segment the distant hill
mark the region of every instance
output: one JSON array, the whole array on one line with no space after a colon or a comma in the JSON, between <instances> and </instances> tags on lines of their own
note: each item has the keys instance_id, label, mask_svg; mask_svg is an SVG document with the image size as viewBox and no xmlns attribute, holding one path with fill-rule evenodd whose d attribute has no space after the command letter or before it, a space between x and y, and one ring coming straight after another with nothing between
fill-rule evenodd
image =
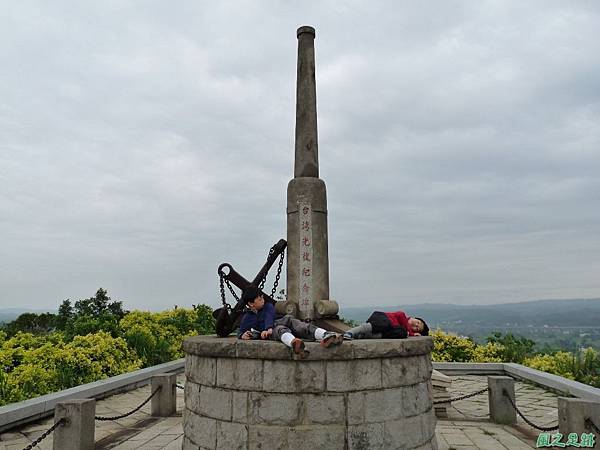
<instances>
[{"instance_id":1,"label":"distant hill","mask_svg":"<svg viewBox=\"0 0 600 450\"><path fill-rule=\"evenodd\" d=\"M483 305L430 304L346 308L342 307L341 315L345 318L360 321L366 320L373 310L387 311L402 310L411 315L423 317L431 327L439 327L443 329L449 325L464 324L485 327L501 327L508 326L513 327L555 325L566 327L600 327L600 298L594 299L539 300L518 303Z\"/></svg>"}]
</instances>

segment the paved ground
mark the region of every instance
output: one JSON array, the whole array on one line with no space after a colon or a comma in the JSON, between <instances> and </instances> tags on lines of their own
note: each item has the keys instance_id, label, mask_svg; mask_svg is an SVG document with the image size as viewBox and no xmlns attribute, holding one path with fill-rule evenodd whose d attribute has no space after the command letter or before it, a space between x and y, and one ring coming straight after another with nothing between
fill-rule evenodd
<instances>
[{"instance_id":1,"label":"paved ground","mask_svg":"<svg viewBox=\"0 0 600 450\"><path fill-rule=\"evenodd\" d=\"M527 425L519 418L517 425L512 427L493 424L488 421L487 408L487 393L476 397L454 403L448 411L449 418L438 421L436 432L440 450L457 450L478 449L485 450L508 449L514 450L534 448L538 432ZM183 391L178 389L178 412L176 416L165 418L151 418L149 403L130 417L116 421L96 422L96 449L114 449L118 450L135 449L153 450L163 449L172 450L181 448L182 438L181 410L183 403ZM546 426L557 424L556 395L539 388L517 382L516 387L517 405L528 418L537 424ZM132 410L146 399L150 393L150 387L146 386L137 390L98 401L96 415L101 416L109 416L118 415ZM9 433L0 434L0 450L19 450L23 449L52 425L53 418L48 419ZM477 391L487 385L487 378L478 376L453 377L452 397ZM52 450L52 435L35 448ZM179 382L183 382L183 375L179 375Z\"/></svg>"}]
</instances>

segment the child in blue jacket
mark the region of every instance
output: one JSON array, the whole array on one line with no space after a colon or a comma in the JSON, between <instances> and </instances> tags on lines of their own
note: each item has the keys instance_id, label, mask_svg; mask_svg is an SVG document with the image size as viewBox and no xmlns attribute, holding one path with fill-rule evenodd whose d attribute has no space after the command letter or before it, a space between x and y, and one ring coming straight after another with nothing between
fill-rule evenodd
<instances>
[{"instance_id":1,"label":"child in blue jacket","mask_svg":"<svg viewBox=\"0 0 600 450\"><path fill-rule=\"evenodd\" d=\"M257 339L265 339L279 340L289 347L301 358L307 357L307 353L303 339L320 341L320 345L327 348L333 345L340 345L343 341L342 335L319 328L312 324L301 321L290 315L276 318L273 304L266 302L259 289L252 285L243 291L242 300L247 308L241 320L237 337L244 340Z\"/></svg>"}]
</instances>

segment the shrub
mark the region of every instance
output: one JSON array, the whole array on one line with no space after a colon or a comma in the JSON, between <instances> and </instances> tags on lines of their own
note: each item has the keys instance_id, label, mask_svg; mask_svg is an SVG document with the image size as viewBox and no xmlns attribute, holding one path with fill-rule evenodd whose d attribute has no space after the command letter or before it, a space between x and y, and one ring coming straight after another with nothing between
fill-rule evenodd
<instances>
[{"instance_id":1,"label":"shrub","mask_svg":"<svg viewBox=\"0 0 600 450\"><path fill-rule=\"evenodd\" d=\"M119 325L122 334L130 347L136 351L146 367L169 361L183 356L181 345L184 338L189 336L214 332L214 321L211 307L200 305L190 309L180 308L159 312L150 312L134 311L125 316L121 321Z\"/></svg>"},{"instance_id":2,"label":"shrub","mask_svg":"<svg viewBox=\"0 0 600 450\"><path fill-rule=\"evenodd\" d=\"M26 399L137 369L141 367L141 363L134 351L128 348L124 338L114 338L105 332L81 336L77 336L71 343L64 343L61 334L56 333L52 335L37 337L27 333L19 333L14 337L3 342L0 351L0 363L3 369L0 376L0 405Z\"/></svg>"},{"instance_id":3,"label":"shrub","mask_svg":"<svg viewBox=\"0 0 600 450\"><path fill-rule=\"evenodd\" d=\"M436 330L429 334L433 337L434 343L434 348L432 352L432 359L435 361L439 361L468 362L473 361L477 344L471 340L471 339L445 333L440 330Z\"/></svg>"},{"instance_id":4,"label":"shrub","mask_svg":"<svg viewBox=\"0 0 600 450\"><path fill-rule=\"evenodd\" d=\"M600 357L598 352L590 347L574 354L569 352L560 351L553 354L543 354L534 356L524 360L524 365L539 370L581 382L596 387L600 387Z\"/></svg>"},{"instance_id":5,"label":"shrub","mask_svg":"<svg viewBox=\"0 0 600 450\"><path fill-rule=\"evenodd\" d=\"M487 342L490 343L500 344L503 348L501 355L503 361L506 362L522 363L524 359L533 355L534 351L535 343L534 341L521 336L514 336L511 332L503 336L500 332L496 332L487 338Z\"/></svg>"}]
</instances>

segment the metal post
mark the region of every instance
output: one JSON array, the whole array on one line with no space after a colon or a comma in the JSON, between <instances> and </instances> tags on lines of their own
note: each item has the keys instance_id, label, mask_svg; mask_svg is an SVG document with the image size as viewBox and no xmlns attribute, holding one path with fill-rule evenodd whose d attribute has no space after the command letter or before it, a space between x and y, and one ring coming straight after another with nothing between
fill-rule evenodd
<instances>
[{"instance_id":1,"label":"metal post","mask_svg":"<svg viewBox=\"0 0 600 450\"><path fill-rule=\"evenodd\" d=\"M59 426L54 432L53 439L53 450L93 450L95 445L95 413L96 399L77 399L59 403L55 406L55 422L64 417L67 421L63 426Z\"/></svg>"},{"instance_id":2,"label":"metal post","mask_svg":"<svg viewBox=\"0 0 600 450\"><path fill-rule=\"evenodd\" d=\"M160 387L160 391L151 399L151 416L168 417L173 415L176 411L176 382L177 374L168 373L156 375L151 378L151 392L153 392Z\"/></svg>"},{"instance_id":3,"label":"metal post","mask_svg":"<svg viewBox=\"0 0 600 450\"><path fill-rule=\"evenodd\" d=\"M515 409L511 404L508 397L506 397L505 392L509 395L510 399L515 403L514 379L506 376L488 376L488 388L489 410L490 418L492 422L511 425L516 423L517 414Z\"/></svg>"},{"instance_id":4,"label":"metal post","mask_svg":"<svg viewBox=\"0 0 600 450\"><path fill-rule=\"evenodd\" d=\"M571 433L575 433L579 434L584 433L597 433L585 420L590 419L596 426L600 426L600 402L575 398L570 398L558 397L558 404L559 432L566 436ZM600 434L597 438L600 439Z\"/></svg>"}]
</instances>

